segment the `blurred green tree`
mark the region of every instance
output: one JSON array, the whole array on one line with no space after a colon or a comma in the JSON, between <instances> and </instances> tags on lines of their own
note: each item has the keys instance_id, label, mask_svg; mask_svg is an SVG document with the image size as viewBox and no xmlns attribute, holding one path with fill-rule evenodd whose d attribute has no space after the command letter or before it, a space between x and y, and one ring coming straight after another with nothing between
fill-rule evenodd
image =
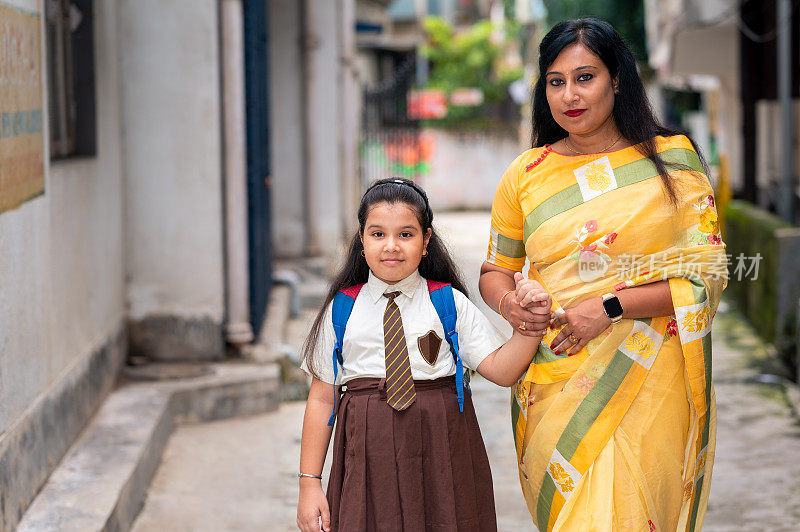
<instances>
[{"instance_id":1,"label":"blurred green tree","mask_svg":"<svg viewBox=\"0 0 800 532\"><path fill-rule=\"evenodd\" d=\"M428 40L420 49L420 54L429 60L431 64L428 82L425 88L439 89L449 96L454 90L462 88L475 88L483 91L484 103L475 107L464 107L448 105L448 116L431 122L434 126L484 127L501 117L497 110L505 107L509 100L508 89L509 84L523 77L523 70L518 54L510 53L508 48L518 44L519 25L509 20L500 28L485 19L463 30L457 30L441 17L428 17L422 22Z\"/></svg>"}]
</instances>

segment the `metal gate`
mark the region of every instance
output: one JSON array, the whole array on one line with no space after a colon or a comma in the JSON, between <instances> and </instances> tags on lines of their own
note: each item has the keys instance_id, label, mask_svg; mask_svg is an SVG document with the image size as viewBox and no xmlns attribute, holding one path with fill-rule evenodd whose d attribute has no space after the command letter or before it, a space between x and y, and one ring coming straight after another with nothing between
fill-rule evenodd
<instances>
[{"instance_id":1,"label":"metal gate","mask_svg":"<svg viewBox=\"0 0 800 532\"><path fill-rule=\"evenodd\" d=\"M377 179L388 177L404 177L413 179L425 171L428 158L424 144L420 142L420 121L409 117L407 111L407 97L414 84L416 63L412 53L396 67L392 77L364 89L363 94L362 119L362 136L360 150L360 172L362 188Z\"/></svg>"}]
</instances>

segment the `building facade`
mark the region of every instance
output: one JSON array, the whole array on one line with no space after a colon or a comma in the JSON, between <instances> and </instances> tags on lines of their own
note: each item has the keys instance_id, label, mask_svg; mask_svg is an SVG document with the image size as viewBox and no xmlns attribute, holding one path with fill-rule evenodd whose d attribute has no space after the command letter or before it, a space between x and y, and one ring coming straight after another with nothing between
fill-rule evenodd
<instances>
[{"instance_id":1,"label":"building facade","mask_svg":"<svg viewBox=\"0 0 800 532\"><path fill-rule=\"evenodd\" d=\"M356 165L359 96L354 58L356 9L385 9L389 2L344 0L55 0L0 0L0 169L0 374L0 530L12 530L30 501L116 381L127 356L138 355L151 360L217 360L225 357L226 345L241 346L256 340L265 315L274 257L291 258L313 254L334 255L352 225L359 192Z\"/></svg>"},{"instance_id":2,"label":"building facade","mask_svg":"<svg viewBox=\"0 0 800 532\"><path fill-rule=\"evenodd\" d=\"M793 196L797 197L797 178L800 167L800 10L783 0L739 2L731 0L647 0L645 4L649 59L650 65L656 70L660 86L692 90L703 94L703 112L711 120L707 125L716 141L715 150L727 160L731 185L737 195L769 210L781 212L781 198L788 194L782 183L793 180ZM783 113L780 106L781 47L787 54L789 113ZM793 123L792 132L788 137L781 132L783 117ZM789 152L792 169L781 168L780 160ZM780 40L784 34L790 35L784 46ZM781 4L789 7L788 14L781 12ZM800 211L795 206L794 219Z\"/></svg>"}]
</instances>

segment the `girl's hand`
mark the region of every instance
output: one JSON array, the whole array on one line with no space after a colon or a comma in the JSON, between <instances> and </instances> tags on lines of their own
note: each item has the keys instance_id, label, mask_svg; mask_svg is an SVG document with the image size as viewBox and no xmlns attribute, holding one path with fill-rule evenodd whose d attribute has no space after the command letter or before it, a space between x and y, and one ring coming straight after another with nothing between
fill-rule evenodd
<instances>
[{"instance_id":1,"label":"girl's hand","mask_svg":"<svg viewBox=\"0 0 800 532\"><path fill-rule=\"evenodd\" d=\"M330 532L330 513L327 499L321 485L320 480L304 477L300 479L300 493L297 512L297 524L299 529L303 532L318 532L322 530ZM320 527L319 518L322 517L322 526Z\"/></svg>"},{"instance_id":2,"label":"girl's hand","mask_svg":"<svg viewBox=\"0 0 800 532\"><path fill-rule=\"evenodd\" d=\"M536 336L540 337L544 335L550 324L550 306L543 306L546 302L542 301L540 306L535 306L531 308L524 308L518 303L515 292L511 292L502 300L501 313L504 318L514 327L519 334L532 337ZM522 274L518 272L514 275L515 280L523 278ZM548 295L547 302L550 300Z\"/></svg>"},{"instance_id":3,"label":"girl's hand","mask_svg":"<svg viewBox=\"0 0 800 532\"><path fill-rule=\"evenodd\" d=\"M576 354L592 340L598 336L612 324L611 319L605 314L602 304L602 298L596 297L585 301L567 310L560 316L553 319L551 326L555 328L565 325L550 345L557 355L568 350L570 356Z\"/></svg>"},{"instance_id":4,"label":"girl's hand","mask_svg":"<svg viewBox=\"0 0 800 532\"><path fill-rule=\"evenodd\" d=\"M548 312L552 304L552 300L550 295L539 282L531 279L524 278L522 273L516 271L514 278L516 285L515 298L522 308L529 308L544 307Z\"/></svg>"}]
</instances>

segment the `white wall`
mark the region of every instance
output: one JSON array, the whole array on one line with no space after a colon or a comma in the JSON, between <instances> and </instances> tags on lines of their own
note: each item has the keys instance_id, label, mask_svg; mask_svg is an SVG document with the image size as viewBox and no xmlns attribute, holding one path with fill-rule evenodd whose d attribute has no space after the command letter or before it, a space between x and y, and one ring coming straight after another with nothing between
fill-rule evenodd
<instances>
[{"instance_id":1,"label":"white wall","mask_svg":"<svg viewBox=\"0 0 800 532\"><path fill-rule=\"evenodd\" d=\"M111 339L125 317L122 236L118 59L116 41L116 14L113 2L95 2L95 31L96 99L98 122L96 157L45 164L45 195L0 216L0 324L0 433L8 428L34 401L71 368ZM43 69L43 86L46 86L46 69Z\"/></svg>"},{"instance_id":2,"label":"white wall","mask_svg":"<svg viewBox=\"0 0 800 532\"><path fill-rule=\"evenodd\" d=\"M425 129L421 134L431 137L433 144L432 155L430 161L430 171L419 178L419 182L427 192L434 212L441 210L468 209L490 209L496 189L501 177L507 168L527 147L520 145L515 131L510 131L506 134L471 132L454 132L445 130Z\"/></svg>"},{"instance_id":3,"label":"white wall","mask_svg":"<svg viewBox=\"0 0 800 532\"><path fill-rule=\"evenodd\" d=\"M120 0L120 54L122 73L122 118L124 126L125 217L126 235L125 244L130 318L137 320L150 316L167 315L192 319L210 319L221 324L224 311L223 241L218 6L218 0Z\"/></svg>"},{"instance_id":4,"label":"white wall","mask_svg":"<svg viewBox=\"0 0 800 532\"><path fill-rule=\"evenodd\" d=\"M759 194L759 203L765 207L772 201L773 204L777 202L781 189L782 176L781 163L781 110L780 103L775 100L763 100L756 103L756 183L761 191L772 191L772 197L766 193ZM793 162L795 176L800 165L800 115L800 102L796 98L793 102L794 121L793 136L794 155Z\"/></svg>"},{"instance_id":5,"label":"white wall","mask_svg":"<svg viewBox=\"0 0 800 532\"><path fill-rule=\"evenodd\" d=\"M55 360L50 348L53 331L51 326L50 231L48 209L49 197L45 196L29 202L16 210L0 214L0 277L4 280L0 295L0 400L0 434L7 429L22 412L46 387L53 377L53 373L49 369ZM50 193L48 176L46 172L46 194Z\"/></svg>"},{"instance_id":6,"label":"white wall","mask_svg":"<svg viewBox=\"0 0 800 532\"><path fill-rule=\"evenodd\" d=\"M729 154L731 166L731 183L735 189L740 189L743 184L743 161L742 114L740 96L739 38L737 26L728 24L700 29L679 32L674 40L674 48L671 72L677 76L686 76L694 74L703 74L715 76L720 82L719 123L718 127L722 135L721 151Z\"/></svg>"}]
</instances>

